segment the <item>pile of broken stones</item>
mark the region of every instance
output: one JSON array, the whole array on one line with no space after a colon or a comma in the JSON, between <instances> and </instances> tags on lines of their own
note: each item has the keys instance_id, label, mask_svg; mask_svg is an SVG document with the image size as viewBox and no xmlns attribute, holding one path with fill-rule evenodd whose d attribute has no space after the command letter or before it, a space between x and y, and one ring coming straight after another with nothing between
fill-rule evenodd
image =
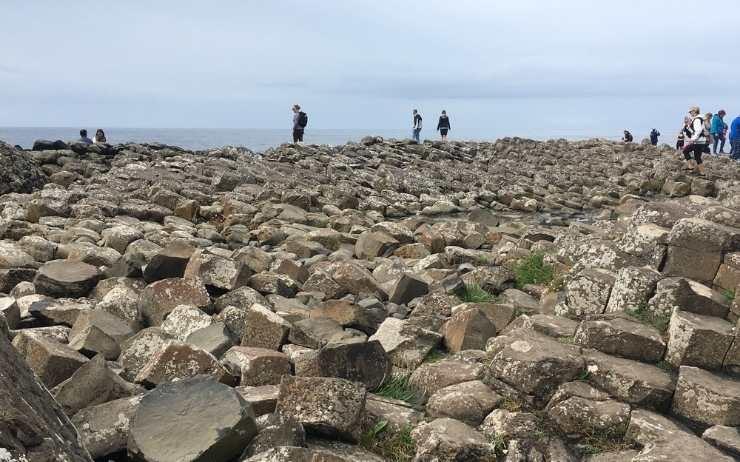
<instances>
[{"instance_id":1,"label":"pile of broken stones","mask_svg":"<svg viewBox=\"0 0 740 462\"><path fill-rule=\"evenodd\" d=\"M575 142L505 139L492 143L414 143L371 138L341 146L281 146L257 155L241 147L195 152L158 144L95 146L39 141L27 152L0 143L0 439L0 461L341 461L728 461L740 459L740 173L728 159L708 158L706 177L686 175L672 149L595 140ZM522 267L537 255L554 274L553 281L523 281ZM472 291L491 296L471 300Z\"/></svg>"}]
</instances>

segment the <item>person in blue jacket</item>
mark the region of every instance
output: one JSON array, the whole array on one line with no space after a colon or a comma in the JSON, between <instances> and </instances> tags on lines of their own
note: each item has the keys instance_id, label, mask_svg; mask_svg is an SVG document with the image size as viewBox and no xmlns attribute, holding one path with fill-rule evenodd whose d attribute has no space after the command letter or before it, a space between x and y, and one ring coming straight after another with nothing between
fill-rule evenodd
<instances>
[{"instance_id":1,"label":"person in blue jacket","mask_svg":"<svg viewBox=\"0 0 740 462\"><path fill-rule=\"evenodd\" d=\"M735 160L740 160L740 115L733 120L730 128L731 158Z\"/></svg>"},{"instance_id":2,"label":"person in blue jacket","mask_svg":"<svg viewBox=\"0 0 740 462\"><path fill-rule=\"evenodd\" d=\"M725 141L724 130L725 124L723 119L726 114L725 110L721 110L714 114L711 120L710 133L711 137L713 141L713 154L718 154L717 149L719 143L720 146L719 154L724 154L724 149Z\"/></svg>"}]
</instances>

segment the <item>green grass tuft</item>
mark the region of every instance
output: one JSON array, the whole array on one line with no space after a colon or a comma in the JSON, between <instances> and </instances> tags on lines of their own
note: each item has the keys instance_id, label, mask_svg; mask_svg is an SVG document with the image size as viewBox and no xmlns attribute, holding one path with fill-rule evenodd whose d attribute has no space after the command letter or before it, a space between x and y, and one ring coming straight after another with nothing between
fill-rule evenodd
<instances>
[{"instance_id":1,"label":"green grass tuft","mask_svg":"<svg viewBox=\"0 0 740 462\"><path fill-rule=\"evenodd\" d=\"M434 363L439 361L447 357L447 353L441 349L435 348L428 353L424 359L423 363Z\"/></svg>"},{"instance_id":2,"label":"green grass tuft","mask_svg":"<svg viewBox=\"0 0 740 462\"><path fill-rule=\"evenodd\" d=\"M675 370L674 366L670 363L668 361L662 360L655 364L658 368L659 368L664 370L668 372L674 372Z\"/></svg>"},{"instance_id":3,"label":"green grass tuft","mask_svg":"<svg viewBox=\"0 0 740 462\"><path fill-rule=\"evenodd\" d=\"M418 394L414 388L409 383L409 375L403 374L393 374L375 391L375 394L384 397L394 399L401 400L413 405L417 404L419 400Z\"/></svg>"},{"instance_id":4,"label":"green grass tuft","mask_svg":"<svg viewBox=\"0 0 740 462\"><path fill-rule=\"evenodd\" d=\"M415 454L415 444L411 434L411 428L407 426L396 432L388 431L388 421L379 421L376 425L360 436L360 446L368 450L381 456L386 460L393 462L410 462L413 458Z\"/></svg>"},{"instance_id":5,"label":"green grass tuft","mask_svg":"<svg viewBox=\"0 0 740 462\"><path fill-rule=\"evenodd\" d=\"M495 301L496 297L483 289L478 285L474 284L472 285L466 285L459 295L460 300L465 303L480 303L491 302Z\"/></svg>"},{"instance_id":6,"label":"green grass tuft","mask_svg":"<svg viewBox=\"0 0 740 462\"><path fill-rule=\"evenodd\" d=\"M649 310L645 304L641 304L634 310L627 310L627 314L644 324L652 326L662 333L666 331L670 322L670 316L667 316L656 314Z\"/></svg>"},{"instance_id":7,"label":"green grass tuft","mask_svg":"<svg viewBox=\"0 0 740 462\"><path fill-rule=\"evenodd\" d=\"M514 269L517 288L521 289L528 284L548 284L554 279L555 273L553 266L544 262L544 253L534 253L518 262Z\"/></svg>"},{"instance_id":8,"label":"green grass tuft","mask_svg":"<svg viewBox=\"0 0 740 462\"><path fill-rule=\"evenodd\" d=\"M591 455L606 452L616 452L633 448L631 444L627 442L624 438L626 431L626 425L621 425L608 429L586 434L578 446L584 455Z\"/></svg>"},{"instance_id":9,"label":"green grass tuft","mask_svg":"<svg viewBox=\"0 0 740 462\"><path fill-rule=\"evenodd\" d=\"M729 289L727 289L722 292L722 294L729 303L735 300L736 296L735 290Z\"/></svg>"}]
</instances>

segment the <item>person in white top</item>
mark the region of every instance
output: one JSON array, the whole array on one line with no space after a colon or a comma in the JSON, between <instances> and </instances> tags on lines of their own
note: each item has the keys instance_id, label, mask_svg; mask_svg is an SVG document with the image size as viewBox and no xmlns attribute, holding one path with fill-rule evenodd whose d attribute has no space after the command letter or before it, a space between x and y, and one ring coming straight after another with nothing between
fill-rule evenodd
<instances>
[{"instance_id":1,"label":"person in white top","mask_svg":"<svg viewBox=\"0 0 740 462\"><path fill-rule=\"evenodd\" d=\"M684 156L688 170L693 171L697 170L700 175L704 175L704 169L702 160L702 156L708 146L708 134L705 126L705 122L700 114L700 107L694 106L689 109L689 114L691 121L687 131L691 134L686 141L686 145L683 150Z\"/></svg>"}]
</instances>

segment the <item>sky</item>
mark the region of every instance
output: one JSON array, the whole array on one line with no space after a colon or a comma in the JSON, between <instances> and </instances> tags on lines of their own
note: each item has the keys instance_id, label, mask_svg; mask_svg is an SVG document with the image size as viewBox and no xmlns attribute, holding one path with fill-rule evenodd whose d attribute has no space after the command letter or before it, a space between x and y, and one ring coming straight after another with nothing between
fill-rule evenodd
<instances>
[{"instance_id":1,"label":"sky","mask_svg":"<svg viewBox=\"0 0 740 462\"><path fill-rule=\"evenodd\" d=\"M217 2L178 0L72 0L1 0L0 11L0 126L53 126L253 128L280 128L290 124L290 105L300 103L310 115L310 128L410 128L412 108L419 108L430 126L443 108L451 115L454 131L473 134L523 135L573 133L608 135L627 127L639 135L653 127L676 131L688 106L698 104L707 112L726 108L730 119L740 114L740 1L634 0L443 0L392 1L388 0L221 0Z\"/></svg>"}]
</instances>

